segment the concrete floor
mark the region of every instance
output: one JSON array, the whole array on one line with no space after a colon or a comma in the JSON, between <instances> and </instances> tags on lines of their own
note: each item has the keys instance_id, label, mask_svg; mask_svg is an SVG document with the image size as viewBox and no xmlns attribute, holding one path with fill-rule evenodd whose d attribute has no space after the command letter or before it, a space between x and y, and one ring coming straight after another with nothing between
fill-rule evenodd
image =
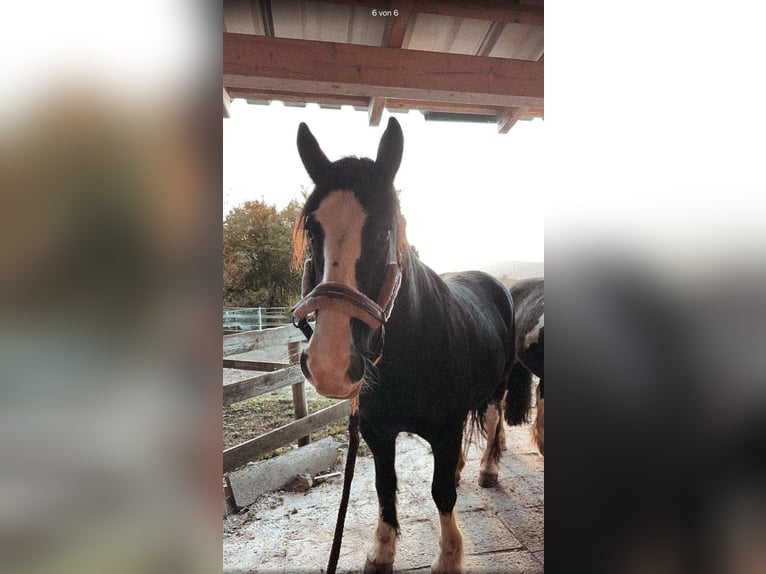
<instances>
[{"instance_id":1,"label":"concrete floor","mask_svg":"<svg viewBox=\"0 0 766 574\"><path fill-rule=\"evenodd\" d=\"M466 571L474 573L540 573L544 571L544 461L530 440L530 425L507 429L507 451L503 453L498 486L488 489L480 488L477 483L480 452L476 446L471 447L458 491L457 509L464 540ZM324 572L330 551L342 486L342 478L335 478L314 487L306 493L277 492L264 495L245 513L224 518L224 573ZM398 543L395 572L427 573L438 549L439 516L429 493L433 464L429 445L418 437L401 434L397 443L398 504L401 535ZM377 501L374 486L374 465L370 455L357 458L338 572L361 572L377 518Z\"/></svg>"}]
</instances>

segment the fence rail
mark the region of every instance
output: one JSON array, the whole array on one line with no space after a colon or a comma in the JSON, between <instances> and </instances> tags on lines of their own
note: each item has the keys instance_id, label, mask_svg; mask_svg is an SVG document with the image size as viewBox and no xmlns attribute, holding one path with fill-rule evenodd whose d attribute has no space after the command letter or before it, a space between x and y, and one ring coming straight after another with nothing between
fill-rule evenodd
<instances>
[{"instance_id":1,"label":"fence rail","mask_svg":"<svg viewBox=\"0 0 766 574\"><path fill-rule=\"evenodd\" d=\"M350 413L350 401L344 401L308 415L305 381L298 364L299 344L305 338L298 329L290 325L261 331L246 331L223 336L223 353L224 357L253 350L282 345L288 345L289 363L260 362L237 359L223 359L223 367L250 370L257 374L246 379L223 385L223 405L226 406L292 385L293 407L296 420L264 434L224 450L223 455L223 474L227 473L278 448L297 442L300 447L310 442L310 434L328 425Z\"/></svg>"},{"instance_id":2,"label":"fence rail","mask_svg":"<svg viewBox=\"0 0 766 574\"><path fill-rule=\"evenodd\" d=\"M310 415L287 424L275 430L225 450L223 454L223 466L224 472L228 472L243 465L248 462L280 447L294 442L300 438L324 427L341 418L350 415L350 401L344 401L330 406Z\"/></svg>"},{"instance_id":3,"label":"fence rail","mask_svg":"<svg viewBox=\"0 0 766 574\"><path fill-rule=\"evenodd\" d=\"M253 308L241 308L227 309L223 311L223 331L228 332L259 330L281 326L290 322L290 307L255 307Z\"/></svg>"},{"instance_id":4,"label":"fence rail","mask_svg":"<svg viewBox=\"0 0 766 574\"><path fill-rule=\"evenodd\" d=\"M283 345L287 345L305 340L304 335L297 329L289 325L260 331L244 331L240 333L229 334L223 337L223 355L226 356L245 352L256 349L262 349L275 346Z\"/></svg>"},{"instance_id":5,"label":"fence rail","mask_svg":"<svg viewBox=\"0 0 766 574\"><path fill-rule=\"evenodd\" d=\"M277 390L286 386L296 384L302 384L303 378L299 366L288 366L288 367L277 371L260 374L250 378L223 385L223 403L225 407L235 403L270 392Z\"/></svg>"}]
</instances>

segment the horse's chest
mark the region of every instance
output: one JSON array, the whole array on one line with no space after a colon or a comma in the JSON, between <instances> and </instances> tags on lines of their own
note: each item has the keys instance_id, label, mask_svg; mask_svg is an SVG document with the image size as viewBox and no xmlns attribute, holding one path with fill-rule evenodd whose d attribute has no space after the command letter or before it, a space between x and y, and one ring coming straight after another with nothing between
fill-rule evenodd
<instances>
[{"instance_id":1,"label":"horse's chest","mask_svg":"<svg viewBox=\"0 0 766 574\"><path fill-rule=\"evenodd\" d=\"M388 433L409 432L420 434L429 434L432 429L442 427L445 420L453 420L462 416L466 408L464 404L447 395L437 386L426 384L415 377L402 378L401 374L398 378L386 379L382 377L376 388L360 397L360 408L364 417L379 431Z\"/></svg>"}]
</instances>

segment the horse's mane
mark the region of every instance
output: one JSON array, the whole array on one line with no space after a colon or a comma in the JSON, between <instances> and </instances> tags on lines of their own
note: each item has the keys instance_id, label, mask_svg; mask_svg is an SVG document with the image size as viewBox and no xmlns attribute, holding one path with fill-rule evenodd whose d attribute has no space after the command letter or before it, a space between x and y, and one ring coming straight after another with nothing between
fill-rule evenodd
<instances>
[{"instance_id":1,"label":"horse's mane","mask_svg":"<svg viewBox=\"0 0 766 574\"><path fill-rule=\"evenodd\" d=\"M302 272L304 263L308 252L307 237L305 226L307 216L302 209L296 218L293 226L292 237L292 243L293 247L292 254L292 269L300 274Z\"/></svg>"}]
</instances>

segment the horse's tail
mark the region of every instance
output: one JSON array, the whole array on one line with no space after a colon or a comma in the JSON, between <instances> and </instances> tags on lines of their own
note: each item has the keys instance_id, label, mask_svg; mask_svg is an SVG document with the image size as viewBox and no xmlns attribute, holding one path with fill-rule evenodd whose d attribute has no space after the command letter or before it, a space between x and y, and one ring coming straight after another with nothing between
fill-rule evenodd
<instances>
[{"instance_id":1,"label":"horse's tail","mask_svg":"<svg viewBox=\"0 0 766 574\"><path fill-rule=\"evenodd\" d=\"M518 361L515 361L508 378L508 390L505 401L504 410L505 421L510 425L514 426L524 423L529 422L529 415L531 407L532 373Z\"/></svg>"}]
</instances>

